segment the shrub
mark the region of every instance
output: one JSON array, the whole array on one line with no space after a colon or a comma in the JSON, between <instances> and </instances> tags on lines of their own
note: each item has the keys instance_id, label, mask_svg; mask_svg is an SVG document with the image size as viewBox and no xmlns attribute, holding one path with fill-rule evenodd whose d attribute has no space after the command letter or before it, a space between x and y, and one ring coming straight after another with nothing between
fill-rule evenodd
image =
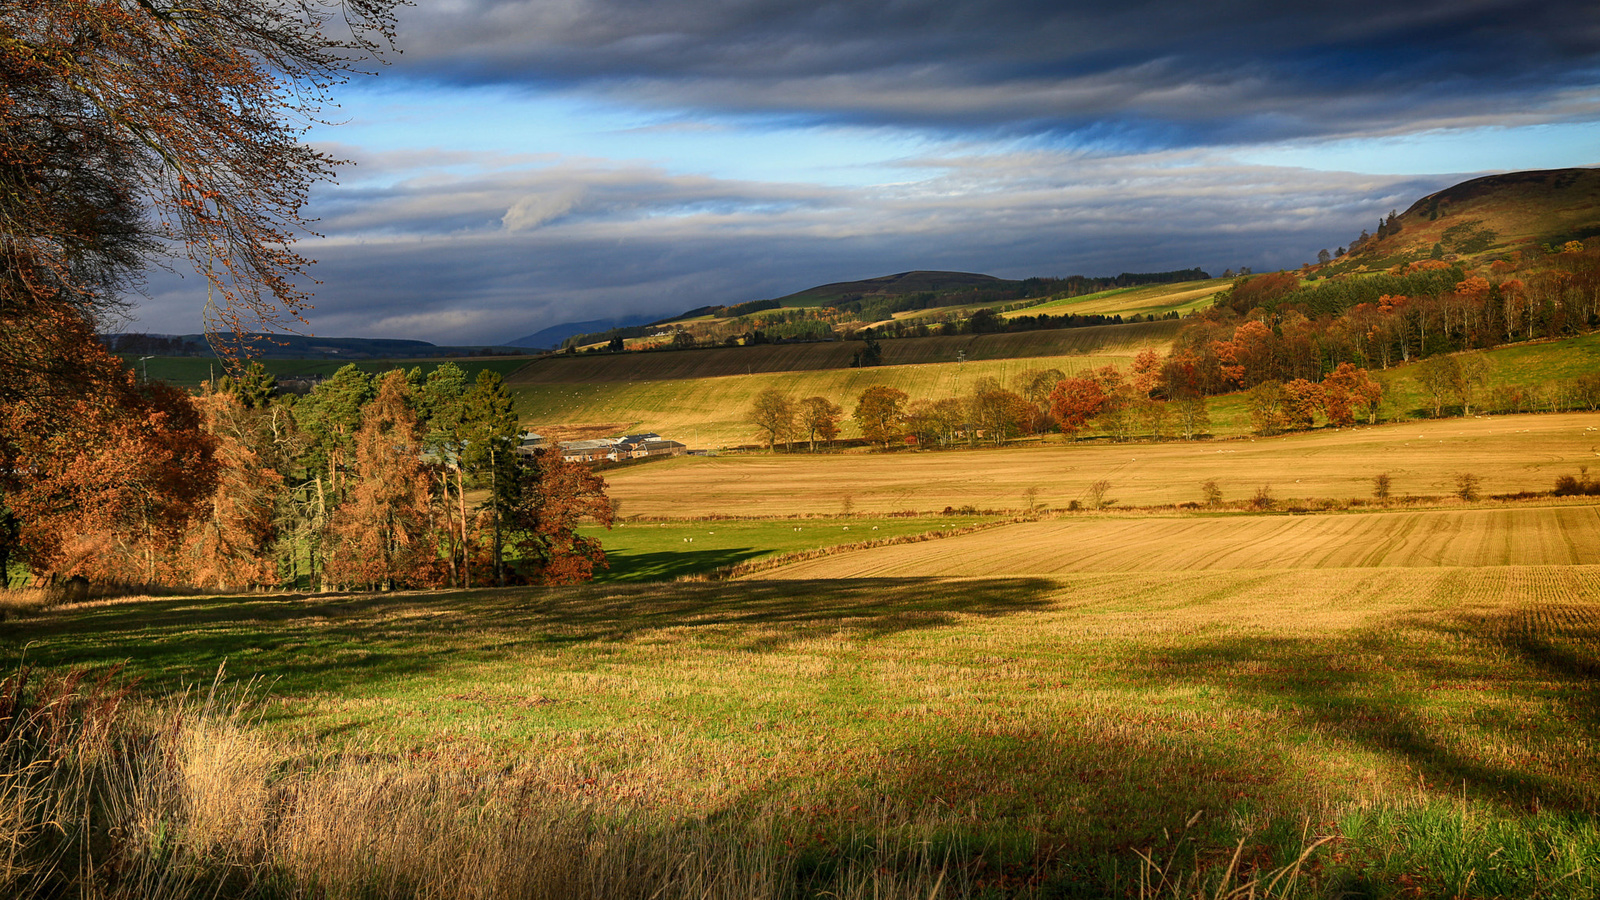
<instances>
[{"instance_id":1,"label":"shrub","mask_svg":"<svg viewBox=\"0 0 1600 900\"><path fill-rule=\"evenodd\" d=\"M1472 473L1461 473L1456 476L1456 496L1464 502L1473 502L1479 498L1479 491L1480 481L1479 477Z\"/></svg>"}]
</instances>

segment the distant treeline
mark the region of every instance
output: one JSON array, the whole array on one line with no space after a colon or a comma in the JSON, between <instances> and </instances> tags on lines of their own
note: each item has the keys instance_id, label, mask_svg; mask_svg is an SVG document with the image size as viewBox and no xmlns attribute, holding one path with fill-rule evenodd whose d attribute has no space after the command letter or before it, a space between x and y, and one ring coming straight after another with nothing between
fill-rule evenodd
<instances>
[{"instance_id":1,"label":"distant treeline","mask_svg":"<svg viewBox=\"0 0 1600 900\"><path fill-rule=\"evenodd\" d=\"M99 336L100 341L113 353L167 356L172 357L210 355L210 348L181 336L140 334L112 334Z\"/></svg>"}]
</instances>

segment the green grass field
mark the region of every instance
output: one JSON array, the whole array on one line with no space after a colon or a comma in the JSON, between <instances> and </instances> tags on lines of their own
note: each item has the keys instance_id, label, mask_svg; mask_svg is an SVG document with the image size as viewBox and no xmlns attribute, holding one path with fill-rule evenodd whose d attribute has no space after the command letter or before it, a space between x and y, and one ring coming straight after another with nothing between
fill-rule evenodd
<instances>
[{"instance_id":1,"label":"green grass field","mask_svg":"<svg viewBox=\"0 0 1600 900\"><path fill-rule=\"evenodd\" d=\"M907 518L839 516L830 518L745 519L686 521L623 520L610 529L587 527L581 533L601 540L607 552L609 568L597 574L596 581L603 583L657 581L709 572L717 568L758 560L776 555L871 540L880 540L968 526L987 519L965 516Z\"/></svg>"}]
</instances>

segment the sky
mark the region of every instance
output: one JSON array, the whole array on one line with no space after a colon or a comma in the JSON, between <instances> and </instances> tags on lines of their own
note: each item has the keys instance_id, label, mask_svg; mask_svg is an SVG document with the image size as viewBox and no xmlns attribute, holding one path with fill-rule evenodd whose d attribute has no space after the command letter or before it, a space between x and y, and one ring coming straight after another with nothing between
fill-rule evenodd
<instances>
[{"instance_id":1,"label":"sky","mask_svg":"<svg viewBox=\"0 0 1600 900\"><path fill-rule=\"evenodd\" d=\"M695 307L780 296L816 285L920 269L970 271L1010 278L1175 270L1298 267L1428 193L1480 174L1600 164L1600 4L1474 0L1289 4L1265 0L1075 2L1020 0L421 0L400 12L399 53L337 91L338 105L306 140L351 164L314 192L308 211L322 236L301 244L319 282L306 334L412 339L442 344L501 344L557 323L629 316L663 317ZM155 271L125 330L186 334L200 330L204 281Z\"/></svg>"}]
</instances>

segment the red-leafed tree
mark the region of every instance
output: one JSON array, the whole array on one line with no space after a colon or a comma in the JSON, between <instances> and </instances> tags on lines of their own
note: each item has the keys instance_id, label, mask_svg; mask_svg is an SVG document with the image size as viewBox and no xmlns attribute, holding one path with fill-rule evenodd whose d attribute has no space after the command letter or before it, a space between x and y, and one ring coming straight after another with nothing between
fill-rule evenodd
<instances>
[{"instance_id":1,"label":"red-leafed tree","mask_svg":"<svg viewBox=\"0 0 1600 900\"><path fill-rule=\"evenodd\" d=\"M1359 413L1367 413L1371 421L1375 421L1376 409L1382 395L1382 386L1369 376L1368 371L1345 361L1323 379L1323 386L1326 412L1331 423L1340 426L1354 425Z\"/></svg>"},{"instance_id":2,"label":"red-leafed tree","mask_svg":"<svg viewBox=\"0 0 1600 900\"><path fill-rule=\"evenodd\" d=\"M520 574L532 582L543 584L570 584L590 580L596 567L607 568L606 555L599 541L579 534L577 528L586 521L609 528L614 520L613 508L605 493L605 481L584 464L564 461L558 449L544 449L521 461L513 498L507 509L507 521L519 559L515 565Z\"/></svg>"},{"instance_id":3,"label":"red-leafed tree","mask_svg":"<svg viewBox=\"0 0 1600 900\"><path fill-rule=\"evenodd\" d=\"M438 557L434 534L430 488L431 478L420 458L421 448L416 417L411 405L410 389L403 371L393 369L382 378L376 396L363 411L362 424L356 436L354 484L347 499L335 512L331 526L334 539L325 576L334 583L379 588L432 585L441 582L444 568Z\"/></svg>"},{"instance_id":4,"label":"red-leafed tree","mask_svg":"<svg viewBox=\"0 0 1600 900\"><path fill-rule=\"evenodd\" d=\"M1057 421L1062 432L1070 438L1075 437L1088 423L1102 412L1108 400L1106 392L1099 381L1089 376L1075 376L1062 379L1050 395L1050 414Z\"/></svg>"},{"instance_id":5,"label":"red-leafed tree","mask_svg":"<svg viewBox=\"0 0 1600 900\"><path fill-rule=\"evenodd\" d=\"M1050 395L1050 413L1057 421L1063 433L1073 437L1086 426L1089 421L1100 416L1113 406L1127 400L1122 374L1114 367L1108 365L1087 374L1062 379Z\"/></svg>"},{"instance_id":6,"label":"red-leafed tree","mask_svg":"<svg viewBox=\"0 0 1600 900\"><path fill-rule=\"evenodd\" d=\"M1136 355L1132 367L1133 376L1132 381L1134 389L1143 395L1149 396L1164 388L1163 377L1165 359L1152 348L1145 348Z\"/></svg>"}]
</instances>

